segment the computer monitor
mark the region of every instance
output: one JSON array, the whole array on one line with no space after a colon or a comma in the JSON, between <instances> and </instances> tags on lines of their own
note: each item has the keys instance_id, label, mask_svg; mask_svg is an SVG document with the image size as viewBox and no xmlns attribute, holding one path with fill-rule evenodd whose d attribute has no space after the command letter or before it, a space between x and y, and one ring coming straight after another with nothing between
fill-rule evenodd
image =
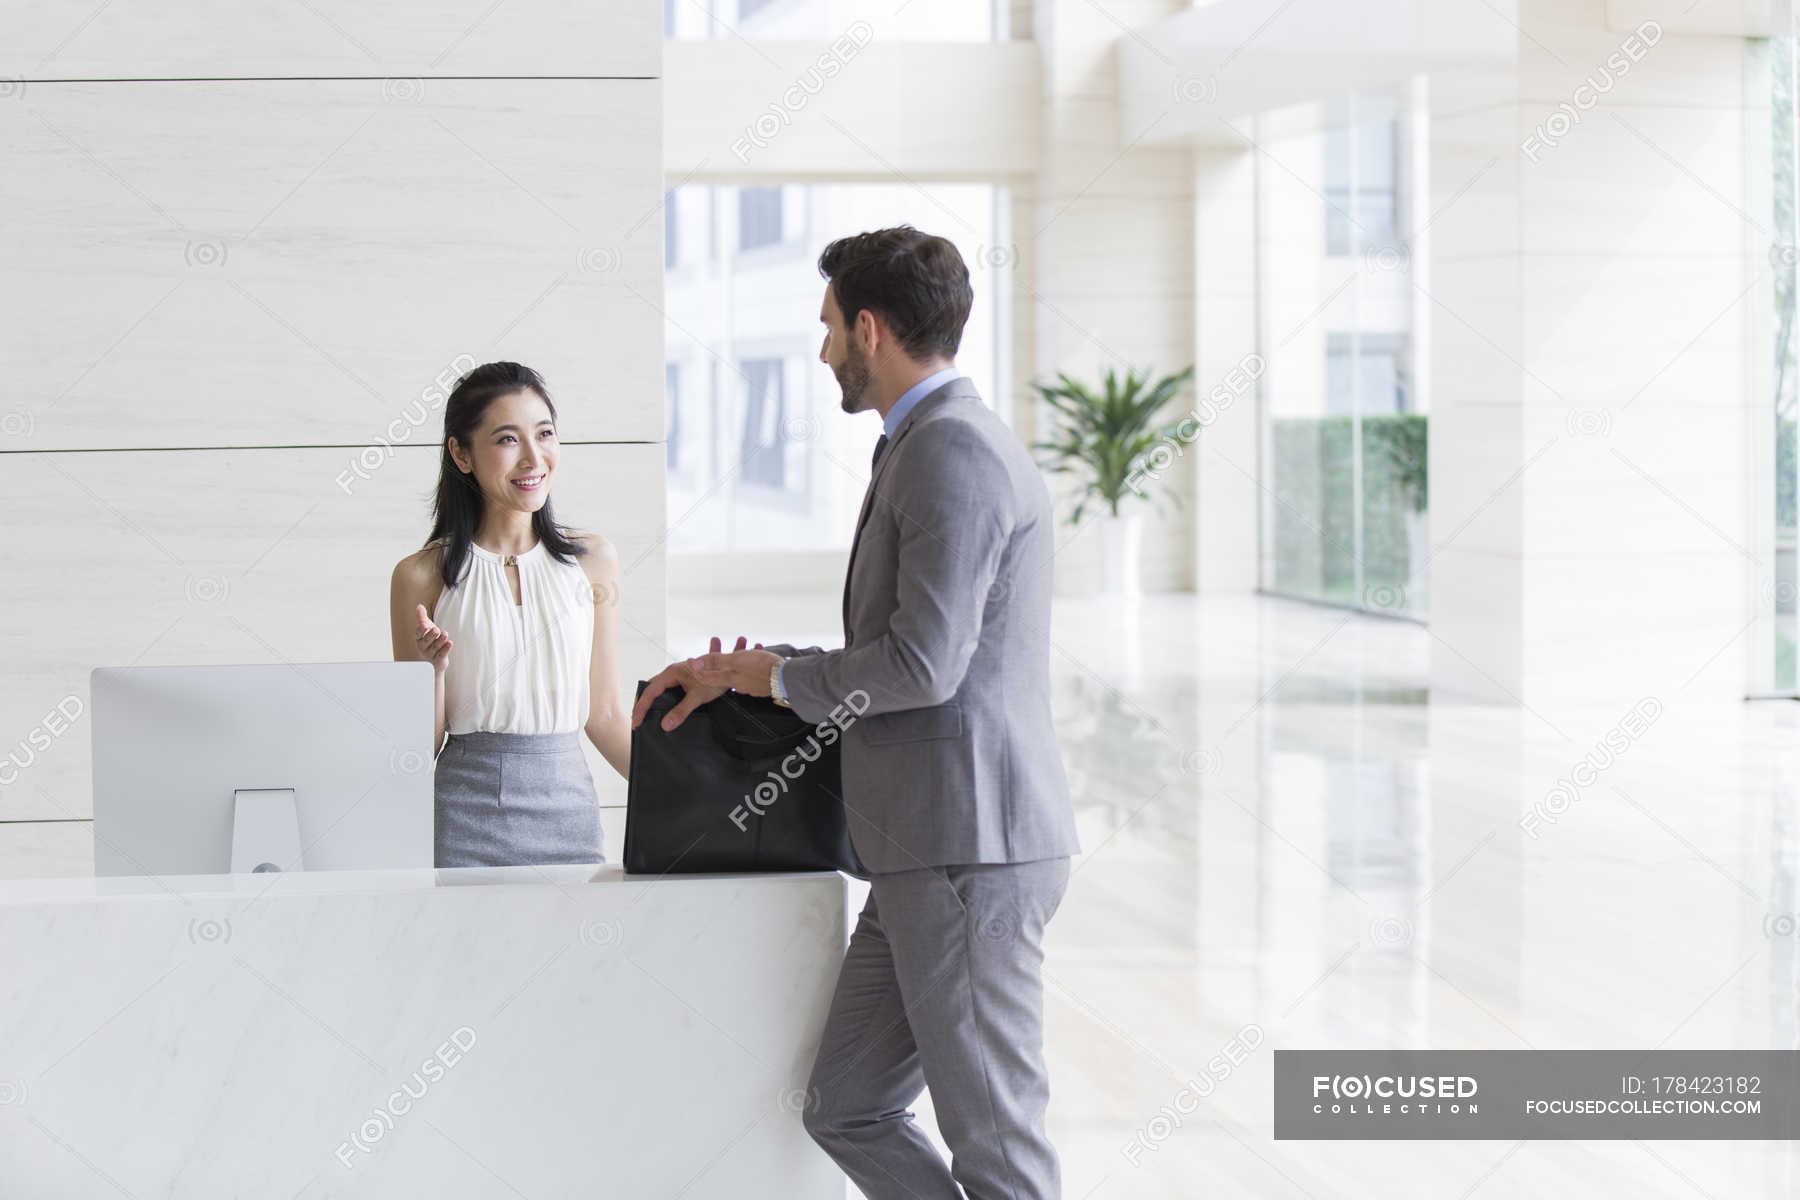
<instances>
[{"instance_id":1,"label":"computer monitor","mask_svg":"<svg viewBox=\"0 0 1800 1200\"><path fill-rule=\"evenodd\" d=\"M90 672L96 875L205 874L260 870L318 870L433 866L434 670L427 661L99 668Z\"/></svg>"}]
</instances>

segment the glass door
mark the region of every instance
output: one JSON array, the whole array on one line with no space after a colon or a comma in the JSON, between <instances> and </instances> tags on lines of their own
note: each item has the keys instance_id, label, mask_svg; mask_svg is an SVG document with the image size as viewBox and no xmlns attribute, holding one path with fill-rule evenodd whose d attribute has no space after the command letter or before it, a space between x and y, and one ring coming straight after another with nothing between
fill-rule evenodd
<instances>
[{"instance_id":1,"label":"glass door","mask_svg":"<svg viewBox=\"0 0 1800 1200\"><path fill-rule=\"evenodd\" d=\"M1417 299L1409 229L1418 185L1412 107L1392 100L1363 99L1319 110L1315 132L1257 141L1258 295L1266 369L1262 379L1262 589L1370 611L1422 619L1428 611L1426 480L1427 406L1417 367Z\"/></svg>"}]
</instances>

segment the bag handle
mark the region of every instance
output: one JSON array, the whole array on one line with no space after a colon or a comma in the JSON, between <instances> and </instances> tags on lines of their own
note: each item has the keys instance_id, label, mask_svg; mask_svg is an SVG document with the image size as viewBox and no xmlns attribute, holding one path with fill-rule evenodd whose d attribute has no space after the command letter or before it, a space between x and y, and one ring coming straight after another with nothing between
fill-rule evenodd
<instances>
[{"instance_id":1,"label":"bag handle","mask_svg":"<svg viewBox=\"0 0 1800 1200\"><path fill-rule=\"evenodd\" d=\"M710 724L716 744L736 758L746 761L784 755L802 744L813 731L810 725L796 724L797 720L790 712L760 699L748 699L728 693L707 707L712 717Z\"/></svg>"},{"instance_id":2,"label":"bag handle","mask_svg":"<svg viewBox=\"0 0 1800 1200\"><path fill-rule=\"evenodd\" d=\"M706 714L713 741L732 757L745 761L782 756L801 745L813 731L811 726L803 723L790 711L758 698L750 698L728 692L696 712ZM659 718L680 702L686 693L678 684L658 695L649 712ZM640 697L648 682L639 681L637 693Z\"/></svg>"}]
</instances>

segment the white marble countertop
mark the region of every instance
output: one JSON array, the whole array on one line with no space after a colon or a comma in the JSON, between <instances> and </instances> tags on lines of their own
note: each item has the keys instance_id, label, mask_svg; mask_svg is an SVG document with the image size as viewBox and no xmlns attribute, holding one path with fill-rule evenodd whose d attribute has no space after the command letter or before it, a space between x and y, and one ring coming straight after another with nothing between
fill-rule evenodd
<instances>
[{"instance_id":1,"label":"white marble countertop","mask_svg":"<svg viewBox=\"0 0 1800 1200\"><path fill-rule=\"evenodd\" d=\"M0 1078L0 1193L23 1196L272 1197L336 1200L428 1195L450 1200L511 1196L682 1196L689 1200L842 1200L843 1178L802 1127L806 1087L847 939L846 884L838 873L632 876L615 865L51 879L0 884L0 938L9 958L0 1011L8 1048Z\"/></svg>"},{"instance_id":2,"label":"white marble countertop","mask_svg":"<svg viewBox=\"0 0 1800 1200\"><path fill-rule=\"evenodd\" d=\"M799 872L756 874L628 874L618 865L559 864L542 866L392 869L193 875L89 877L0 880L0 905L90 901L129 897L261 897L336 895L416 891L455 887L523 886L568 888L593 884L629 884L664 887L729 881L762 880L774 885L789 882L840 878L835 872Z\"/></svg>"}]
</instances>

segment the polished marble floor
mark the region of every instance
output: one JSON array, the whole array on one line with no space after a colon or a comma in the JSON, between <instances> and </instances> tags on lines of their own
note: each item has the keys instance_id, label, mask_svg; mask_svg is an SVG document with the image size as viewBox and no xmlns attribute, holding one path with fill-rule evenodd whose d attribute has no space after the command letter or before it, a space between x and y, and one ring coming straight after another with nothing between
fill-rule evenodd
<instances>
[{"instance_id":1,"label":"polished marble floor","mask_svg":"<svg viewBox=\"0 0 1800 1200\"><path fill-rule=\"evenodd\" d=\"M1429 703L1426 684L1432 635L1423 627L1277 599L1163 595L1130 605L1058 599L1053 620L1054 704L1084 845L1046 951L1046 1006L1053 1085L1051 1120L1071 1200L1164 1197L1791 1197L1800 1191L1800 1149L1775 1142L1276 1142L1271 1135L1273 1048L1790 1048L1800 1044L1800 758L1800 703L1764 702L1704 708L1683 705L1677 671L1666 694L1580 708ZM838 597L834 595L670 597L671 646L686 653L708 635L838 645ZM1261 1043L1177 1129L1154 1120L1234 1037Z\"/></svg>"}]
</instances>

